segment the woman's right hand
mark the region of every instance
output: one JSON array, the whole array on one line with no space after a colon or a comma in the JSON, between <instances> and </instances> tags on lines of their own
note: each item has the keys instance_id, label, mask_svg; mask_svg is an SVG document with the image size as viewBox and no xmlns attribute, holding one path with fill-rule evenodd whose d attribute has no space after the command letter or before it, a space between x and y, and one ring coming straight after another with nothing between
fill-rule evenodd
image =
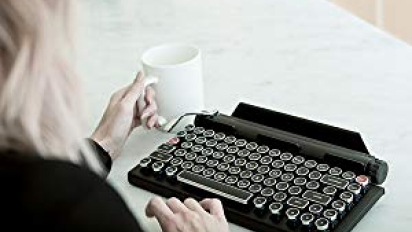
<instances>
[{"instance_id":1,"label":"woman's right hand","mask_svg":"<svg viewBox=\"0 0 412 232\"><path fill-rule=\"evenodd\" d=\"M225 217L223 208L221 202L217 199L204 199L203 201L199 202L191 198L189 198L182 202L176 198L171 198L164 202L160 197L156 197L151 199L146 208L146 215L149 217L155 217L161 226L163 232L217 232L215 231L224 232L229 232L228 222Z\"/></svg>"}]
</instances>

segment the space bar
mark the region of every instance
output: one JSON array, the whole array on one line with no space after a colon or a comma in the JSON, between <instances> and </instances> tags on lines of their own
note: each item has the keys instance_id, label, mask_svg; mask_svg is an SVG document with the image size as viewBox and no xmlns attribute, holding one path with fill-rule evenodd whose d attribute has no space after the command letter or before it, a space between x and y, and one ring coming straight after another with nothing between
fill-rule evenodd
<instances>
[{"instance_id":1,"label":"space bar","mask_svg":"<svg viewBox=\"0 0 412 232\"><path fill-rule=\"evenodd\" d=\"M237 202L244 204L246 204L253 195L252 193L230 186L213 180L186 170L185 170L180 172L177 176L178 181L201 189L218 195Z\"/></svg>"}]
</instances>

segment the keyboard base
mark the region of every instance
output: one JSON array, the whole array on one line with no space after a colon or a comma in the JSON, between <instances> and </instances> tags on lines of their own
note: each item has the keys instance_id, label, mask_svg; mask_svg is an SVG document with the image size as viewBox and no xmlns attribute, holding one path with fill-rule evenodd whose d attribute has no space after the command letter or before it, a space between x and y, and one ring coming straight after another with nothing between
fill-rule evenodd
<instances>
[{"instance_id":1,"label":"keyboard base","mask_svg":"<svg viewBox=\"0 0 412 232\"><path fill-rule=\"evenodd\" d=\"M133 185L167 198L172 197L176 197L182 200L189 197L199 200L206 198L218 197L208 192L176 182L167 180L164 176L162 179L155 178L153 175L146 175L142 173L139 166L137 166L128 172L128 181ZM279 221L274 221L270 218L268 213L257 216L252 207L239 204L219 197L221 199L225 209L225 213L228 220L229 221L249 229L256 231L273 232L273 231L282 232L306 232L308 231L299 227L293 228L287 225L287 220L285 216ZM346 214L342 221L333 229L330 231L339 232L349 232L384 194L384 190L382 187L371 185L368 191L354 207L350 212Z\"/></svg>"}]
</instances>

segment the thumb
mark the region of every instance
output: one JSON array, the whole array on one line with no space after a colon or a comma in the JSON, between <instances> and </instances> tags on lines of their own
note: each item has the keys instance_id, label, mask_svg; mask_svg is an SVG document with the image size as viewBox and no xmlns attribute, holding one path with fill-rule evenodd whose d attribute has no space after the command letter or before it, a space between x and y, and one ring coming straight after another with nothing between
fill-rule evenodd
<instances>
[{"instance_id":1,"label":"thumb","mask_svg":"<svg viewBox=\"0 0 412 232\"><path fill-rule=\"evenodd\" d=\"M134 104L139 98L141 95L143 91L143 73L139 71L135 79L126 93L124 99L125 101L131 103L129 104Z\"/></svg>"}]
</instances>

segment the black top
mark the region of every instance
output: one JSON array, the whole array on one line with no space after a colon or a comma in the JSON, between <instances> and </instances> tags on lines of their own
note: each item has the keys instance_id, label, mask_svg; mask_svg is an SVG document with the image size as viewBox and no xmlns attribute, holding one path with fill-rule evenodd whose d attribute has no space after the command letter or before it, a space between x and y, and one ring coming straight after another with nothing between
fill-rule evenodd
<instances>
[{"instance_id":1,"label":"black top","mask_svg":"<svg viewBox=\"0 0 412 232\"><path fill-rule=\"evenodd\" d=\"M123 200L119 195L104 179L93 172L86 167L62 161L44 159L37 155L29 154L19 154L11 152L0 152L0 231L71 231L79 232L94 231L105 232L114 231L119 232L142 231L139 225ZM89 141L109 172L112 164L110 156L96 143Z\"/></svg>"}]
</instances>

